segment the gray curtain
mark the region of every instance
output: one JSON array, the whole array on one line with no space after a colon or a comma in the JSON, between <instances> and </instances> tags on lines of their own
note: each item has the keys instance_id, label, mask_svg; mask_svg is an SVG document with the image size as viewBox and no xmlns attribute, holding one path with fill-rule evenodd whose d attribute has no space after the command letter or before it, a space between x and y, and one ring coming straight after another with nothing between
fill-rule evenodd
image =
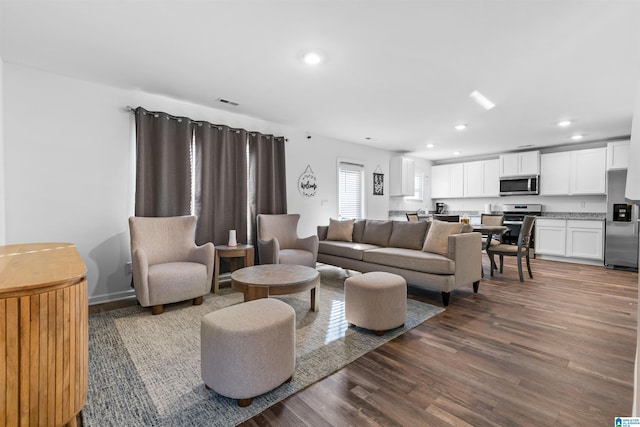
<instances>
[{"instance_id":1,"label":"gray curtain","mask_svg":"<svg viewBox=\"0 0 640 427\"><path fill-rule=\"evenodd\" d=\"M194 212L199 218L196 233L196 243L203 244L210 241L217 245L224 245L228 243L229 230L236 230L238 243L247 243L247 131L232 129L226 126L220 126L200 121L195 128L195 201Z\"/></svg>"},{"instance_id":2,"label":"gray curtain","mask_svg":"<svg viewBox=\"0 0 640 427\"><path fill-rule=\"evenodd\" d=\"M282 214L287 213L286 178L285 151L285 139L281 137L274 137L270 135L264 135L257 133L251 133L248 138L249 148L249 190L250 230L251 241L256 245L256 218L258 214Z\"/></svg>"},{"instance_id":3,"label":"gray curtain","mask_svg":"<svg viewBox=\"0 0 640 427\"><path fill-rule=\"evenodd\" d=\"M135 216L160 217L186 215L190 215L191 193L191 151L192 125L190 119L171 116L165 113L150 112L138 106L135 111L136 135L136 177Z\"/></svg>"}]
</instances>

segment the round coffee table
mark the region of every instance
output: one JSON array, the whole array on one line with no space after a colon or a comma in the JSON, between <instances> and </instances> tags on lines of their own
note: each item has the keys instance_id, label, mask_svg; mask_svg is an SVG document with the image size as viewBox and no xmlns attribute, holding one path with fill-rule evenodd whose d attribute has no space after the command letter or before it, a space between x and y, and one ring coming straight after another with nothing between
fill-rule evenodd
<instances>
[{"instance_id":1,"label":"round coffee table","mask_svg":"<svg viewBox=\"0 0 640 427\"><path fill-rule=\"evenodd\" d=\"M296 293L311 289L311 311L318 311L318 300L316 291L320 285L320 276L317 270L306 266L283 264L266 264L243 268L235 271L231 275L232 285L232 289L243 292L245 302L261 298L266 298L270 295L282 295Z\"/></svg>"}]
</instances>

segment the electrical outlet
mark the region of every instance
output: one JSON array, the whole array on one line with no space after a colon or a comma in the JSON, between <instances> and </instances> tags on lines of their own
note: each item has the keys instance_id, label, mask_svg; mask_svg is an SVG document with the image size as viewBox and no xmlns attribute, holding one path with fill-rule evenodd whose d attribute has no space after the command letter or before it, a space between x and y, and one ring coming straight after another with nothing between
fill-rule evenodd
<instances>
[{"instance_id":1,"label":"electrical outlet","mask_svg":"<svg viewBox=\"0 0 640 427\"><path fill-rule=\"evenodd\" d=\"M130 262L125 262L125 272L128 273L132 273L133 269L132 266L132 262L128 261Z\"/></svg>"}]
</instances>

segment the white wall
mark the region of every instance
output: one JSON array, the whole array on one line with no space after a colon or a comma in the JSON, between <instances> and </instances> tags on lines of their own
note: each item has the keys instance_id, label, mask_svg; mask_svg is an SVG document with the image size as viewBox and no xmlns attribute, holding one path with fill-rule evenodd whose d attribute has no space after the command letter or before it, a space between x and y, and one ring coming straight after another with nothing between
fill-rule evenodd
<instances>
[{"instance_id":1,"label":"white wall","mask_svg":"<svg viewBox=\"0 0 640 427\"><path fill-rule=\"evenodd\" d=\"M124 112L124 105L138 106L217 123L288 137L286 148L288 210L302 214L299 235L315 234L317 225L328 223L330 217L337 217L337 157L344 157L362 161L366 168L366 212L368 218L387 218L389 209L388 182L385 182L385 196L372 196L372 173L379 164L388 178L389 152L314 135L308 140L304 131L290 129L276 124L161 96L86 82L6 63L1 81L4 87L4 141L5 155L7 244L49 241L72 242L76 245L88 268L90 303L98 303L131 295L130 276L125 270L125 263L130 260L127 218L133 213L133 163L132 114ZM308 163L317 175L318 188L316 197L306 198L297 191L297 181Z\"/></svg>"}]
</instances>

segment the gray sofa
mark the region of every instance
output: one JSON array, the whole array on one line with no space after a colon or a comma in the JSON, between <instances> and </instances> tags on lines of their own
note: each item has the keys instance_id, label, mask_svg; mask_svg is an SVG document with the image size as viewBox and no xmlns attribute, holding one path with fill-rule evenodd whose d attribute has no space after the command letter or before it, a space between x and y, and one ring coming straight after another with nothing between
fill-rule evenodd
<instances>
[{"instance_id":1,"label":"gray sofa","mask_svg":"<svg viewBox=\"0 0 640 427\"><path fill-rule=\"evenodd\" d=\"M451 290L472 284L474 292L478 292L481 270L482 243L480 233L470 232L471 228L467 225L439 222L417 222L370 220L353 221L350 228L348 222L331 220L330 226L317 226L319 240L318 257L319 262L361 272L382 271L401 275L409 284L425 289L441 291L444 306L448 305Z\"/></svg>"}]
</instances>

